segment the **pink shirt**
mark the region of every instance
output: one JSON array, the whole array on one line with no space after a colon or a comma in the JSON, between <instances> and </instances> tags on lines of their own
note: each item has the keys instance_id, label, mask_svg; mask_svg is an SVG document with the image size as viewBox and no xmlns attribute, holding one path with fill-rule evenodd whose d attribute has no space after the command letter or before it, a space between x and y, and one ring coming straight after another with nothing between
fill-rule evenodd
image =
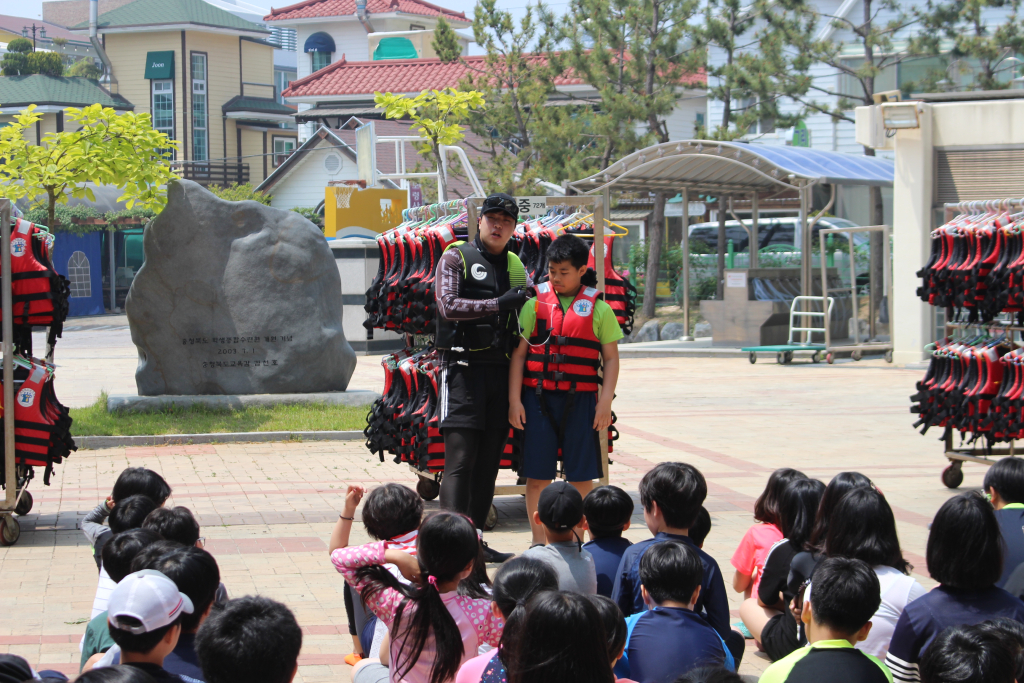
<instances>
[{"instance_id":1,"label":"pink shirt","mask_svg":"<svg viewBox=\"0 0 1024 683\"><path fill-rule=\"evenodd\" d=\"M498 653L498 649L496 648L481 655L472 658L464 662L459 670L455 679L455 683L480 683L484 670L491 661Z\"/></svg>"},{"instance_id":2,"label":"pink shirt","mask_svg":"<svg viewBox=\"0 0 1024 683\"><path fill-rule=\"evenodd\" d=\"M477 653L480 644L485 643L495 647L499 644L504 624L503 620L492 613L490 600L465 597L452 591L441 595L441 599L458 626L464 645L463 664ZM354 589L361 594L367 582L359 582L355 571L361 567L384 564L385 542L377 542L361 546L336 549L331 555L332 563ZM390 650L392 666L390 672L390 683L429 683L431 670L436 651L433 635L429 635L418 660L404 676L399 679L395 664L399 662L404 639L392 632ZM391 629L397 607L407 598L390 587L377 592L366 606ZM410 617L410 609L406 608L403 620L405 624Z\"/></svg>"},{"instance_id":3,"label":"pink shirt","mask_svg":"<svg viewBox=\"0 0 1024 683\"><path fill-rule=\"evenodd\" d=\"M752 594L756 595L766 559L771 548L774 544L784 538L780 529L774 524L757 523L751 526L745 534L731 559L732 565L738 572L753 577Z\"/></svg>"}]
</instances>

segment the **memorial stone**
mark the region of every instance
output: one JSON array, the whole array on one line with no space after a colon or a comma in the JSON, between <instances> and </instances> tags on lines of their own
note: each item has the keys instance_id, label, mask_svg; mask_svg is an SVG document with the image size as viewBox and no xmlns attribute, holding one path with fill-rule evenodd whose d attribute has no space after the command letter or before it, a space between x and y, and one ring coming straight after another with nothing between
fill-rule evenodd
<instances>
[{"instance_id":1,"label":"memorial stone","mask_svg":"<svg viewBox=\"0 0 1024 683\"><path fill-rule=\"evenodd\" d=\"M357 360L343 333L340 277L330 248L319 229L299 214L249 201L223 201L193 181L179 180L168 184L168 203L164 210L144 228L144 264L134 279L125 305L132 337L140 356L135 378L140 395L163 395L301 393L345 391Z\"/></svg>"}]
</instances>

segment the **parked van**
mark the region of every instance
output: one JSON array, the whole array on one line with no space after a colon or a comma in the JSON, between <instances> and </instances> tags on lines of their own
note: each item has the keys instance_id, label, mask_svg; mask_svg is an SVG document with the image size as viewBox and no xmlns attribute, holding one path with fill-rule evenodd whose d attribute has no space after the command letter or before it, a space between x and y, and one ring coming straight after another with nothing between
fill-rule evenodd
<instances>
[{"instance_id":1,"label":"parked van","mask_svg":"<svg viewBox=\"0 0 1024 683\"><path fill-rule=\"evenodd\" d=\"M774 247L779 250L785 247L799 252L799 246L796 242L796 231L799 217L767 217L760 217L758 222L759 232L758 238L759 248ZM713 252L717 251L718 222L709 222L689 225L689 233L691 245L697 241L703 242ZM736 252L747 252L749 239L747 230L736 220L730 220L725 223L727 240L732 240ZM831 217L823 217L817 221L813 229L815 236L821 229L857 227L857 224L845 219ZM846 234L835 234L833 243L837 249L846 249ZM870 239L866 233L854 233L854 244L859 246ZM749 219L745 219L744 224L750 225Z\"/></svg>"}]
</instances>

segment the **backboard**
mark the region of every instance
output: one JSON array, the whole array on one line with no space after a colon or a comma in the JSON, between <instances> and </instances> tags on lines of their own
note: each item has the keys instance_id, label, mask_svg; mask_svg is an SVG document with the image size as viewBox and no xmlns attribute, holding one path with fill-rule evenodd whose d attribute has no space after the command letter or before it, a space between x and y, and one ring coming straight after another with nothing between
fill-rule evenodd
<instances>
[{"instance_id":1,"label":"backboard","mask_svg":"<svg viewBox=\"0 0 1024 683\"><path fill-rule=\"evenodd\" d=\"M374 187L378 185L377 178L376 149L377 143L374 122L370 121L356 128L357 178L366 182L366 187Z\"/></svg>"}]
</instances>

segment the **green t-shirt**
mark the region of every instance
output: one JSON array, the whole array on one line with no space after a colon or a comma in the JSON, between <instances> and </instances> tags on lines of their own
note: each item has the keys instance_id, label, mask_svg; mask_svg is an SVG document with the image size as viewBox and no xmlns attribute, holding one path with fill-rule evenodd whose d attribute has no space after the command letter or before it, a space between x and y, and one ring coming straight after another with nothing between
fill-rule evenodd
<instances>
[{"instance_id":1,"label":"green t-shirt","mask_svg":"<svg viewBox=\"0 0 1024 683\"><path fill-rule=\"evenodd\" d=\"M107 618L108 613L104 611L91 620L86 629L82 652L80 668L84 666L88 659L93 655L99 652L105 652L115 644L109 633Z\"/></svg>"},{"instance_id":2,"label":"green t-shirt","mask_svg":"<svg viewBox=\"0 0 1024 683\"><path fill-rule=\"evenodd\" d=\"M602 299L597 299L593 315L593 325L594 333L601 344L615 343L624 336L620 326L610 305ZM524 305L519 314L519 323L523 330L522 335L528 338L532 335L536 325L536 299L530 299ZM558 295L564 313L574 300L576 296Z\"/></svg>"},{"instance_id":3,"label":"green t-shirt","mask_svg":"<svg viewBox=\"0 0 1024 683\"><path fill-rule=\"evenodd\" d=\"M846 640L817 641L817 642L799 649L769 666L760 677L759 683L819 683L824 680L829 680L835 683L893 683L893 677L886 665L873 656L856 649Z\"/></svg>"}]
</instances>

